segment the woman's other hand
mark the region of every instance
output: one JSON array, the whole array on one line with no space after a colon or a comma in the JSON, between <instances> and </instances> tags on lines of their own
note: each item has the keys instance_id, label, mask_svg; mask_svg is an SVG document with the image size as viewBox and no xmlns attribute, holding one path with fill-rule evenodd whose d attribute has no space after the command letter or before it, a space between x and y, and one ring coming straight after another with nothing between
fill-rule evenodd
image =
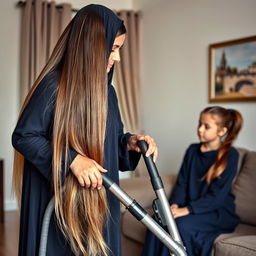
<instances>
[{"instance_id":1,"label":"woman's other hand","mask_svg":"<svg viewBox=\"0 0 256 256\"><path fill-rule=\"evenodd\" d=\"M153 154L153 161L156 162L158 155L158 148L153 138L148 135L133 135L129 138L128 143L128 150L133 150L138 152L142 152L141 151L137 144L138 141L143 140L148 144L148 149L146 153L146 157L151 156L149 155Z\"/></svg>"},{"instance_id":2,"label":"woman's other hand","mask_svg":"<svg viewBox=\"0 0 256 256\"><path fill-rule=\"evenodd\" d=\"M87 188L97 189L101 189L102 185L102 177L101 173L106 173L107 171L95 161L94 160L82 155L78 154L71 164L70 168L72 172L76 177L80 185Z\"/></svg>"}]
</instances>

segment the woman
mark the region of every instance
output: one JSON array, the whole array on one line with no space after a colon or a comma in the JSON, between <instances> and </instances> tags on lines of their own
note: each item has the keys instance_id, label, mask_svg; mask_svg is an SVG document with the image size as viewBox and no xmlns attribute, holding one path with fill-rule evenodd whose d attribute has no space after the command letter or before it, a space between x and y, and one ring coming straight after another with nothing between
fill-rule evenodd
<instances>
[{"instance_id":1,"label":"woman","mask_svg":"<svg viewBox=\"0 0 256 256\"><path fill-rule=\"evenodd\" d=\"M119 202L102 187L102 180L101 173L107 172L108 176L118 183L118 170L130 170L135 168L140 157L139 150L136 144L138 140L145 140L149 144L148 155L153 153L155 161L157 157L157 148L152 138L148 136L124 134L115 92L111 84L114 61L120 61L119 51L125 39L125 28L122 21L108 8L98 5L88 5L79 11L67 27L58 42L48 62L28 95L22 108L20 116L12 138L13 145L17 151L15 155L14 184L17 196L21 196L21 209L20 232L19 255L38 255L40 235L44 211L51 197L55 197L55 214L51 220L49 231L47 249L47 255L121 255L119 231Z\"/></svg>"}]
</instances>

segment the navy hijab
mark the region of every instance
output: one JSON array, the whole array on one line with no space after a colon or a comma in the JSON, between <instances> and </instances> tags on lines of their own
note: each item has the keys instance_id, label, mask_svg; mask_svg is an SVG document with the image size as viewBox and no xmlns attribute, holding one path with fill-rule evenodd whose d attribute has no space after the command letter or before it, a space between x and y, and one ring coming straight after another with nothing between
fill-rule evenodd
<instances>
[{"instance_id":1,"label":"navy hijab","mask_svg":"<svg viewBox=\"0 0 256 256\"><path fill-rule=\"evenodd\" d=\"M123 23L123 21L117 17L117 16L113 11L103 5L91 4L82 8L78 13L82 12L85 10L90 10L92 11L101 18L105 30L105 34L107 46L108 53L110 54L112 49L112 47L118 31ZM113 65L111 69L108 73L108 84L110 85L112 81L114 67Z\"/></svg>"}]
</instances>

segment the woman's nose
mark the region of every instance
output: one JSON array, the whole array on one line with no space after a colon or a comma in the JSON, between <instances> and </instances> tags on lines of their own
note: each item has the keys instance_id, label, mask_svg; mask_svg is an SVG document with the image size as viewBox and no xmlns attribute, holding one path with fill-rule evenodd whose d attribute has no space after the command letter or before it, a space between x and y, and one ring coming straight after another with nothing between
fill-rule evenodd
<instances>
[{"instance_id":1,"label":"woman's nose","mask_svg":"<svg viewBox=\"0 0 256 256\"><path fill-rule=\"evenodd\" d=\"M114 55L113 58L114 56L113 60L117 62L120 62L120 54L118 50Z\"/></svg>"}]
</instances>

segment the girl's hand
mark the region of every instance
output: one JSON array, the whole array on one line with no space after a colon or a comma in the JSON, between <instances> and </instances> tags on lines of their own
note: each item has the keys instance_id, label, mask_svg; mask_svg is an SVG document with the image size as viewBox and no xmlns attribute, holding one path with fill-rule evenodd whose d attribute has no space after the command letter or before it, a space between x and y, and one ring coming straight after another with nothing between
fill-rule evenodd
<instances>
[{"instance_id":1,"label":"girl's hand","mask_svg":"<svg viewBox=\"0 0 256 256\"><path fill-rule=\"evenodd\" d=\"M87 188L91 188L93 189L95 188L100 189L102 186L102 177L101 172L106 173L107 171L95 161L85 156L78 154L71 164L70 169L77 179L80 185Z\"/></svg>"},{"instance_id":2,"label":"girl's hand","mask_svg":"<svg viewBox=\"0 0 256 256\"><path fill-rule=\"evenodd\" d=\"M128 141L128 150L133 150L139 152L141 152L140 148L137 145L137 141L142 140L144 140L148 145L148 149L146 153L146 157L151 156L149 155L153 154L153 161L156 162L158 155L158 148L153 138L148 135L134 135L130 137Z\"/></svg>"},{"instance_id":3,"label":"girl's hand","mask_svg":"<svg viewBox=\"0 0 256 256\"><path fill-rule=\"evenodd\" d=\"M171 207L171 210L174 218L176 218L184 216L189 215L190 212L189 211L187 207L177 208L175 208Z\"/></svg>"},{"instance_id":4,"label":"girl's hand","mask_svg":"<svg viewBox=\"0 0 256 256\"><path fill-rule=\"evenodd\" d=\"M173 204L170 206L171 210L173 209L177 209L179 206L177 204Z\"/></svg>"}]
</instances>

